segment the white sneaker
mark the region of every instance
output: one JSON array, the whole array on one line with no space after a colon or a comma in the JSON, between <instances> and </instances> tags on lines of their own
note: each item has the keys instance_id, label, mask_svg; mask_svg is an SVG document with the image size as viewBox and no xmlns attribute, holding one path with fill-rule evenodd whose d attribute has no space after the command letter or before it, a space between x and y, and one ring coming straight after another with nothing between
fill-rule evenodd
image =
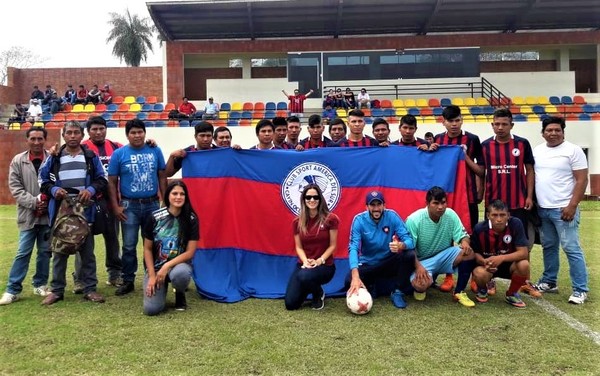
<instances>
[{"instance_id":1,"label":"white sneaker","mask_svg":"<svg viewBox=\"0 0 600 376\"><path fill-rule=\"evenodd\" d=\"M569 303L576 304L583 304L587 298L587 293L585 292L574 291L570 297L568 301Z\"/></svg>"},{"instance_id":2,"label":"white sneaker","mask_svg":"<svg viewBox=\"0 0 600 376\"><path fill-rule=\"evenodd\" d=\"M0 299L0 305L7 305L19 300L19 296L6 292L5 292Z\"/></svg>"},{"instance_id":3,"label":"white sneaker","mask_svg":"<svg viewBox=\"0 0 600 376\"><path fill-rule=\"evenodd\" d=\"M45 285L41 285L43 286L35 287L34 287L33 291L34 295L36 295L44 297L50 294L50 292L47 286Z\"/></svg>"}]
</instances>

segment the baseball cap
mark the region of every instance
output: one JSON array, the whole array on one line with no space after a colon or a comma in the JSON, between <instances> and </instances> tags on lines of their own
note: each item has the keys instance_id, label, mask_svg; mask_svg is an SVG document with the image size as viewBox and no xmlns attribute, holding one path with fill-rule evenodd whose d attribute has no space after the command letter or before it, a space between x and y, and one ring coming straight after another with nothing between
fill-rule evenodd
<instances>
[{"instance_id":1,"label":"baseball cap","mask_svg":"<svg viewBox=\"0 0 600 376\"><path fill-rule=\"evenodd\" d=\"M381 202L381 203L385 203L385 200L382 192L378 191L370 191L366 196L366 204L368 205L372 203L373 201L377 200Z\"/></svg>"}]
</instances>

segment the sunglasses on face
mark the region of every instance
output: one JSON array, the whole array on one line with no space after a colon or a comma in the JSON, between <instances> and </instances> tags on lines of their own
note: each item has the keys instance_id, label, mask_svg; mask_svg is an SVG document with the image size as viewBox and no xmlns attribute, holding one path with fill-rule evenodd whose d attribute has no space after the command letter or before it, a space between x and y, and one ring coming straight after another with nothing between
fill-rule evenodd
<instances>
[{"instance_id":1,"label":"sunglasses on face","mask_svg":"<svg viewBox=\"0 0 600 376\"><path fill-rule=\"evenodd\" d=\"M310 201L310 200L319 201L320 199L321 198L317 195L306 195L304 198L305 200Z\"/></svg>"}]
</instances>

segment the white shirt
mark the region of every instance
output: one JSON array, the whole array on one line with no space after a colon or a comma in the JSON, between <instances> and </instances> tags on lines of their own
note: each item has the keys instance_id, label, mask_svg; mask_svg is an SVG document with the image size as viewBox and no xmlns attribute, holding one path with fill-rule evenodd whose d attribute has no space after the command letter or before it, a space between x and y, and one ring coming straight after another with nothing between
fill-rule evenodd
<instances>
[{"instance_id":1,"label":"white shirt","mask_svg":"<svg viewBox=\"0 0 600 376\"><path fill-rule=\"evenodd\" d=\"M359 101L366 100L370 100L370 97L368 93L364 93L360 92L357 97L358 102Z\"/></svg>"},{"instance_id":2,"label":"white shirt","mask_svg":"<svg viewBox=\"0 0 600 376\"><path fill-rule=\"evenodd\" d=\"M214 102L212 104L209 102L208 101L205 107L205 113L208 114L216 114L219 110L218 104Z\"/></svg>"},{"instance_id":3,"label":"white shirt","mask_svg":"<svg viewBox=\"0 0 600 376\"><path fill-rule=\"evenodd\" d=\"M587 161L582 149L578 146L567 141L566 141L555 147L548 147L546 143L536 146L533 150L535 162L534 168L535 172L535 186L536 194L539 206L543 208L562 208L567 206L572 198L575 182L573 171L580 170L588 168Z\"/></svg>"},{"instance_id":4,"label":"white shirt","mask_svg":"<svg viewBox=\"0 0 600 376\"><path fill-rule=\"evenodd\" d=\"M38 104L31 104L27 111L28 112L30 116L37 117L41 115L42 115L43 111L41 106Z\"/></svg>"}]
</instances>

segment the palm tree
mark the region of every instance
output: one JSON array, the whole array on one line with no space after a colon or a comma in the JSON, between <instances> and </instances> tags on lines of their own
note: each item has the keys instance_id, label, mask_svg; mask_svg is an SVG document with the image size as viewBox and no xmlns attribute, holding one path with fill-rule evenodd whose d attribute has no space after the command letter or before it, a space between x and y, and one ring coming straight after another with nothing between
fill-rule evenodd
<instances>
[{"instance_id":1,"label":"palm tree","mask_svg":"<svg viewBox=\"0 0 600 376\"><path fill-rule=\"evenodd\" d=\"M122 63L123 59L128 66L139 67L141 60L147 61L148 50L153 51L151 38L153 34L153 28L149 24L149 18L140 18L136 15L132 16L128 9L124 16L113 12L109 14L112 19L108 22L113 26L107 39L107 43L114 40L113 55L119 58Z\"/></svg>"}]
</instances>

